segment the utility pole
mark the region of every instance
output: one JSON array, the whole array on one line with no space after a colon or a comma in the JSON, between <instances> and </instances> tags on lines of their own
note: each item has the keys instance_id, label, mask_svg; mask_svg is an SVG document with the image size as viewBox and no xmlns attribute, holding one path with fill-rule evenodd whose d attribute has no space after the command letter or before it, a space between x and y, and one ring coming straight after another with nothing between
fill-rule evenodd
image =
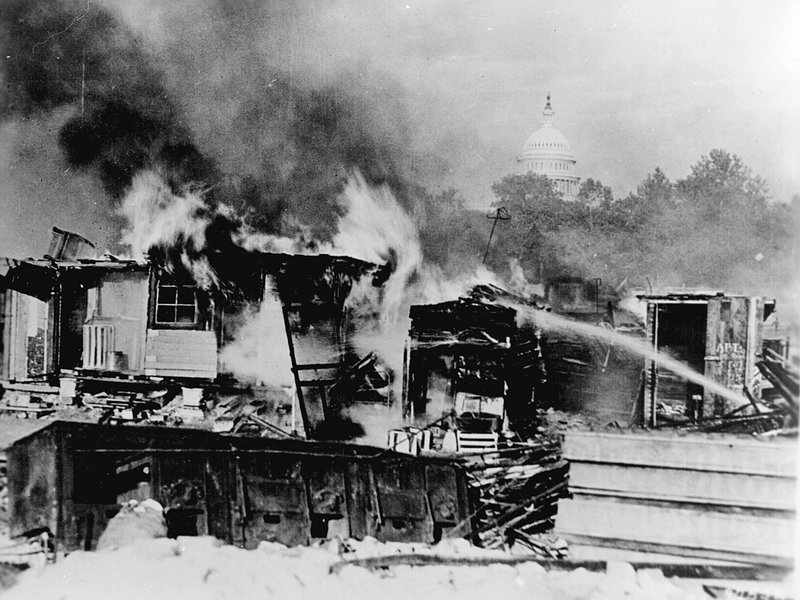
<instances>
[{"instance_id":1,"label":"utility pole","mask_svg":"<svg viewBox=\"0 0 800 600\"><path fill-rule=\"evenodd\" d=\"M81 119L85 118L84 117L84 110L85 106L84 102L85 94L85 84L86 62L86 55L84 50L82 54L82 66L81 89L81 96L80 100L81 114Z\"/></svg>"},{"instance_id":2,"label":"utility pole","mask_svg":"<svg viewBox=\"0 0 800 600\"><path fill-rule=\"evenodd\" d=\"M493 220L493 224L490 233L482 263L485 264L490 248L490 246L498 220L510 220L511 216L507 209L504 207L498 207L495 212L490 211L487 214L487 218Z\"/></svg>"}]
</instances>

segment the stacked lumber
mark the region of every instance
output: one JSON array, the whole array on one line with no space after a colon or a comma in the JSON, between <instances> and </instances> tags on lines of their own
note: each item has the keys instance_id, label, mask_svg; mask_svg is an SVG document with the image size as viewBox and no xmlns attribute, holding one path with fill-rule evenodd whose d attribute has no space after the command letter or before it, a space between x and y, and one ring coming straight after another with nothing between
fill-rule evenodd
<instances>
[{"instance_id":1,"label":"stacked lumber","mask_svg":"<svg viewBox=\"0 0 800 600\"><path fill-rule=\"evenodd\" d=\"M797 366L769 348L765 348L763 359L755 364L765 379L769 382L785 403L784 408L791 416L787 423L795 429L798 424L798 415L800 411L798 407L798 399L800 395L800 371Z\"/></svg>"},{"instance_id":2,"label":"stacked lumber","mask_svg":"<svg viewBox=\"0 0 800 600\"><path fill-rule=\"evenodd\" d=\"M566 547L540 535L553 528L559 498L564 497L567 491L568 463L561 459L558 443L550 441L532 442L490 452L465 456L463 460L474 499L473 532L479 545L489 548L504 547L515 544L521 545L533 553L547 558L562 558Z\"/></svg>"},{"instance_id":3,"label":"stacked lumber","mask_svg":"<svg viewBox=\"0 0 800 600\"><path fill-rule=\"evenodd\" d=\"M556 532L570 543L571 553L576 555L589 552L595 557L611 549L636 553L668 555L705 560L767 565L784 565L792 563L794 552L797 441L784 439L759 440L752 437L716 434L608 433L569 431L564 436L563 455L570 463L570 500L560 502Z\"/></svg>"}]
</instances>

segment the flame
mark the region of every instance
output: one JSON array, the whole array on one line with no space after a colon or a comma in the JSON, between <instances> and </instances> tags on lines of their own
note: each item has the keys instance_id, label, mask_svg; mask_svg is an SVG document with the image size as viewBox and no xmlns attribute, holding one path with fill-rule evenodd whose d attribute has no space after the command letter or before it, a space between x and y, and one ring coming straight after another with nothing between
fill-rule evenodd
<instances>
[{"instance_id":1,"label":"flame","mask_svg":"<svg viewBox=\"0 0 800 600\"><path fill-rule=\"evenodd\" d=\"M346 303L355 324L352 344L359 355L374 351L383 363L395 372L395 394L399 393L403 361L403 352L410 324L409 307L414 304L430 304L458 298L479 283L499 283L497 276L482 265L458 278L447 278L437 266L425 263L417 228L410 215L405 211L387 186L370 186L357 171L350 178L338 201L347 211L338 224L338 231L333 240L333 254L344 254L379 264L389 263L393 268L391 275L381 288L374 287L370 278L364 278L353 287Z\"/></svg>"},{"instance_id":2,"label":"flame","mask_svg":"<svg viewBox=\"0 0 800 600\"><path fill-rule=\"evenodd\" d=\"M133 258L143 258L153 247L180 248L180 262L189 270L200 287L207 288L218 283L218 277L205 258L198 253L206 247L206 231L211 222L211 215L204 201L203 193L190 191L182 195L175 194L157 171L145 170L134 176L130 189L123 199L119 211L128 224L122 233L122 244L130 247Z\"/></svg>"},{"instance_id":3,"label":"flame","mask_svg":"<svg viewBox=\"0 0 800 600\"><path fill-rule=\"evenodd\" d=\"M189 193L183 196L175 195L160 175L156 171L146 170L134 176L130 189L123 199L119 212L127 220L128 226L123 230L122 243L129 246L134 256L145 256L150 249L157 246L175 246L179 241L190 242L197 250L206 246L205 232L210 222L202 196L197 193Z\"/></svg>"},{"instance_id":4,"label":"flame","mask_svg":"<svg viewBox=\"0 0 800 600\"><path fill-rule=\"evenodd\" d=\"M338 224L338 233L334 236L332 253L350 256L377 264L391 263L393 273L384 287L380 313L382 320L395 322L399 317L407 286L421 267L423 257L417 229L410 217L402 208L388 186L373 187L367 184L360 172L353 172L338 200L346 211ZM363 287L358 293L365 293Z\"/></svg>"}]
</instances>

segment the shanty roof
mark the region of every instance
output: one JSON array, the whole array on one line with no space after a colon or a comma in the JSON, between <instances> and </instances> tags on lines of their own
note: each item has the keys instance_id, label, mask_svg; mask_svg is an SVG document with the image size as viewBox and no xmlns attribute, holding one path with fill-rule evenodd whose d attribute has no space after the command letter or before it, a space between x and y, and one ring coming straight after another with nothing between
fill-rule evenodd
<instances>
[{"instance_id":1,"label":"shanty roof","mask_svg":"<svg viewBox=\"0 0 800 600\"><path fill-rule=\"evenodd\" d=\"M209 256L212 267L219 272L222 279L229 279L246 287L258 279L258 273L267 272L287 281L290 286L302 283L301 279L326 279L326 275L335 274L351 278L356 278L371 272L375 274L376 286L384 282L379 279L384 267L347 256L336 256L327 254L299 255L280 253L242 252L235 255L233 260L221 260L216 256ZM59 273L78 271L89 273L120 271L144 271L153 266L161 266L168 261L152 257L147 260L121 259L107 255L101 258L64 260L49 257L20 259L4 258L9 271L4 276L0 276L0 289L11 289L47 301L55 290ZM261 286L257 284L256 295L260 294Z\"/></svg>"},{"instance_id":2,"label":"shanty roof","mask_svg":"<svg viewBox=\"0 0 800 600\"><path fill-rule=\"evenodd\" d=\"M373 446L341 442L314 441L301 438L271 438L251 437L217 433L201 429L135 425L118 426L57 420L47 426L16 440L11 447L25 447L34 440L45 438L58 439L68 438L71 449L77 451L133 452L228 451L251 452L270 452L287 455L310 455L331 459L339 457L369 460L392 460L398 458L405 460L420 460L430 463L454 463L450 457L409 457L386 449Z\"/></svg>"},{"instance_id":3,"label":"shanty roof","mask_svg":"<svg viewBox=\"0 0 800 600\"><path fill-rule=\"evenodd\" d=\"M732 294L721 291L683 291L681 292L674 292L662 294L647 294L637 295L636 298L647 301L678 302L684 301L688 302L695 301L706 301L712 298L744 298L753 297L752 295L744 294ZM774 300L764 298L767 304L774 303Z\"/></svg>"},{"instance_id":4,"label":"shanty roof","mask_svg":"<svg viewBox=\"0 0 800 600\"><path fill-rule=\"evenodd\" d=\"M722 291L716 291L712 290L708 291L704 290L702 291L699 290L695 291L689 291L673 292L661 294L645 294L637 295L636 298L649 301L670 301L693 300L707 300L714 297L724 297L726 294ZM729 297L736 297L736 295L727 295Z\"/></svg>"},{"instance_id":5,"label":"shanty roof","mask_svg":"<svg viewBox=\"0 0 800 600\"><path fill-rule=\"evenodd\" d=\"M22 264L28 264L41 267L57 269L92 268L111 269L144 268L156 261L141 259L119 258L108 255L99 258L68 260L53 259L48 257L38 258L22 258L0 257L0 264L5 263L10 269ZM359 269L371 269L380 266L350 256L323 254L297 254L257 252L252 254L257 261L266 267L275 266L291 263L301 263L350 266Z\"/></svg>"},{"instance_id":6,"label":"shanty roof","mask_svg":"<svg viewBox=\"0 0 800 600\"><path fill-rule=\"evenodd\" d=\"M516 313L514 309L499 305L484 298L467 296L451 301L428 305L415 305L410 307L409 313L411 320L410 336L417 344L422 343L436 345L475 345L506 346L508 338L512 337L516 330Z\"/></svg>"},{"instance_id":7,"label":"shanty roof","mask_svg":"<svg viewBox=\"0 0 800 600\"><path fill-rule=\"evenodd\" d=\"M42 258L27 258L23 259L4 257L0 258L0 265L3 261L9 268L13 268L22 264L27 264L45 268L62 269L87 268L117 269L140 268L145 268L149 265L147 261L139 261L132 259L121 259L108 255L95 259L59 260L46 257Z\"/></svg>"}]
</instances>

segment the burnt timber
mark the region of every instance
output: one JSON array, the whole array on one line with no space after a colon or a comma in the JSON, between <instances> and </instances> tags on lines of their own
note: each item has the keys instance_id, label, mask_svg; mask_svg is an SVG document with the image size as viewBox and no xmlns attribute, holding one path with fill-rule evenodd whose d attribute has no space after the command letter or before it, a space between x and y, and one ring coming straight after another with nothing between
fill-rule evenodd
<instances>
[{"instance_id":1,"label":"burnt timber","mask_svg":"<svg viewBox=\"0 0 800 600\"><path fill-rule=\"evenodd\" d=\"M7 451L8 460L11 536L26 536L47 530L59 550L91 550L122 502L150 497L164 505L169 535L211 535L231 544L253 549L262 539L296 546L338 535L360 539L370 535L382 541L434 542L458 523L470 521L471 502L463 468L457 460L440 457L412 457L373 447L289 439L275 440L224 435L198 430L136 426L115 427L58 421L14 443Z\"/></svg>"}]
</instances>

